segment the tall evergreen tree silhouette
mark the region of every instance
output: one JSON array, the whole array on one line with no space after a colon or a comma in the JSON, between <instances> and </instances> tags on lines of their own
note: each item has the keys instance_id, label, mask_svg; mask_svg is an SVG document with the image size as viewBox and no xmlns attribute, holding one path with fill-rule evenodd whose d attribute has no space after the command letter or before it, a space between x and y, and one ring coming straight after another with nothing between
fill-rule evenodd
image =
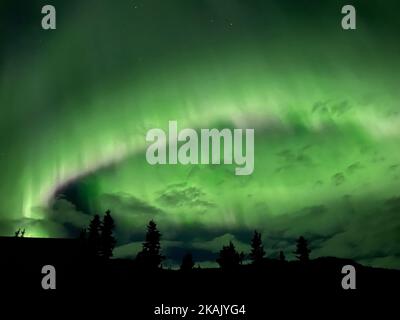
<instances>
[{"instance_id":1,"label":"tall evergreen tree silhouette","mask_svg":"<svg viewBox=\"0 0 400 320\"><path fill-rule=\"evenodd\" d=\"M309 260L309 255L311 251L308 247L308 243L306 239L302 236L300 236L297 241L295 254L296 254L297 259L301 262L308 262Z\"/></svg>"},{"instance_id":2,"label":"tall evergreen tree silhouette","mask_svg":"<svg viewBox=\"0 0 400 320\"><path fill-rule=\"evenodd\" d=\"M88 228L88 239L87 237L89 251L92 256L99 256L101 247L100 245L100 241L101 221L99 215L96 214L91 221Z\"/></svg>"},{"instance_id":3,"label":"tall evergreen tree silhouette","mask_svg":"<svg viewBox=\"0 0 400 320\"><path fill-rule=\"evenodd\" d=\"M182 260L181 267L180 265L180 270L184 271L188 271L192 270L195 264L193 260L193 257L191 253L186 253L188 254L185 254Z\"/></svg>"},{"instance_id":4,"label":"tall evergreen tree silhouette","mask_svg":"<svg viewBox=\"0 0 400 320\"><path fill-rule=\"evenodd\" d=\"M230 241L228 246L223 246L222 250L220 251L219 256L216 261L220 266L221 269L230 270L236 269L241 263L242 261L242 255L237 252L233 243Z\"/></svg>"},{"instance_id":5,"label":"tall evergreen tree silhouette","mask_svg":"<svg viewBox=\"0 0 400 320\"><path fill-rule=\"evenodd\" d=\"M160 263L166 258L161 255L161 246L160 244L161 234L158 230L156 224L152 219L147 226L147 231L145 239L142 250L138 254L136 260L140 267L151 269L156 269L160 268Z\"/></svg>"},{"instance_id":6,"label":"tall evergreen tree silhouette","mask_svg":"<svg viewBox=\"0 0 400 320\"><path fill-rule=\"evenodd\" d=\"M244 252L240 252L239 257L239 264L242 265L244 260L245 260L246 254Z\"/></svg>"},{"instance_id":7,"label":"tall evergreen tree silhouette","mask_svg":"<svg viewBox=\"0 0 400 320\"><path fill-rule=\"evenodd\" d=\"M87 228L83 228L80 230L79 239L82 240L87 240L88 236Z\"/></svg>"},{"instance_id":8,"label":"tall evergreen tree silhouette","mask_svg":"<svg viewBox=\"0 0 400 320\"><path fill-rule=\"evenodd\" d=\"M279 260L282 262L286 261L286 259L285 255L283 251L280 251L279 256Z\"/></svg>"},{"instance_id":9,"label":"tall evergreen tree silhouette","mask_svg":"<svg viewBox=\"0 0 400 320\"><path fill-rule=\"evenodd\" d=\"M115 227L115 224L113 218L112 219L110 210L107 210L104 216L102 226L101 224L101 228L100 243L101 243L100 254L103 258L108 259L113 256L113 250L115 246L116 242L116 240L114 236L113 235L113 231Z\"/></svg>"},{"instance_id":10,"label":"tall evergreen tree silhouette","mask_svg":"<svg viewBox=\"0 0 400 320\"><path fill-rule=\"evenodd\" d=\"M253 264L258 264L262 261L265 254L264 248L262 242L261 235L262 234L254 230L254 234L253 237L251 241L251 251L249 256L252 261Z\"/></svg>"}]
</instances>

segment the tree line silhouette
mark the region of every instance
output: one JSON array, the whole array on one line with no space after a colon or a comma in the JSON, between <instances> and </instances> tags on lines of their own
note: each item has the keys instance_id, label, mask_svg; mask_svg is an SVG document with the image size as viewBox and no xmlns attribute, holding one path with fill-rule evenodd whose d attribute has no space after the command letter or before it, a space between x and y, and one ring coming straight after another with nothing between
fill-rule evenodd
<instances>
[{"instance_id":1,"label":"tree line silhouette","mask_svg":"<svg viewBox=\"0 0 400 320\"><path fill-rule=\"evenodd\" d=\"M107 210L101 222L100 216L97 213L90 222L89 226L81 231L80 235L80 239L86 241L89 255L93 257L97 257L105 259L110 259L113 255L113 250L116 244L116 240L113 234L115 228L115 224L111 214L110 210Z\"/></svg>"},{"instance_id":2,"label":"tree line silhouette","mask_svg":"<svg viewBox=\"0 0 400 320\"><path fill-rule=\"evenodd\" d=\"M117 242L114 235L115 224L111 214L110 210L106 210L102 220L97 213L90 222L89 226L81 231L80 237L87 245L89 255L94 258L109 259L113 256L113 251ZM250 244L251 248L251 252L247 255L243 252L238 252L232 241L222 247L216 260L221 269L228 270L234 270L244 263L247 256L250 261L250 264L257 267L263 264L266 254L262 240L262 234L255 230ZM148 270L154 270L163 268L162 262L167 258L161 253L161 239L162 235L159 231L155 222L152 220L148 223L144 243L143 241L141 251L137 253L135 261L138 267ZM301 235L297 240L294 253L298 261L305 263L309 262L310 249L307 240ZM188 271L193 269L195 265L192 253L187 253L183 256L180 268L183 271ZM282 262L287 261L283 251L280 251L278 260Z\"/></svg>"}]
</instances>

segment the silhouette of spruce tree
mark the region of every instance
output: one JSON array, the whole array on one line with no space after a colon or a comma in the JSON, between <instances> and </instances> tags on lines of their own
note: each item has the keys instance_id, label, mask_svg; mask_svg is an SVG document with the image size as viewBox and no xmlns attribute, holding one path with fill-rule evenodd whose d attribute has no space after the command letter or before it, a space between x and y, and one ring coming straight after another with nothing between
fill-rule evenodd
<instances>
[{"instance_id":1,"label":"silhouette of spruce tree","mask_svg":"<svg viewBox=\"0 0 400 320\"><path fill-rule=\"evenodd\" d=\"M308 262L309 260L309 255L311 251L308 247L308 243L306 239L302 236L300 236L297 241L295 254L296 254L297 259L301 262Z\"/></svg>"},{"instance_id":2,"label":"silhouette of spruce tree","mask_svg":"<svg viewBox=\"0 0 400 320\"><path fill-rule=\"evenodd\" d=\"M280 251L279 256L279 260L282 262L286 261L286 258L283 251Z\"/></svg>"},{"instance_id":3,"label":"silhouette of spruce tree","mask_svg":"<svg viewBox=\"0 0 400 320\"><path fill-rule=\"evenodd\" d=\"M242 252L239 254L239 260L240 258L239 264L242 265L244 260L245 260L246 255L244 254L246 253Z\"/></svg>"},{"instance_id":4,"label":"silhouette of spruce tree","mask_svg":"<svg viewBox=\"0 0 400 320\"><path fill-rule=\"evenodd\" d=\"M249 256L252 261L252 264L260 264L262 261L265 254L264 248L262 242L261 235L262 234L254 230L254 234L253 237L251 241L251 251Z\"/></svg>"},{"instance_id":5,"label":"silhouette of spruce tree","mask_svg":"<svg viewBox=\"0 0 400 320\"><path fill-rule=\"evenodd\" d=\"M101 245L100 241L101 221L99 215L96 214L91 221L88 228L88 244L89 254L94 257L99 256L100 252Z\"/></svg>"},{"instance_id":6,"label":"silhouette of spruce tree","mask_svg":"<svg viewBox=\"0 0 400 320\"><path fill-rule=\"evenodd\" d=\"M191 253L186 253L188 254L185 254L182 260L181 267L180 265L180 270L184 271L188 271L192 270L195 264L193 260L193 257Z\"/></svg>"},{"instance_id":7,"label":"silhouette of spruce tree","mask_svg":"<svg viewBox=\"0 0 400 320\"><path fill-rule=\"evenodd\" d=\"M156 224L152 219L147 226L147 231L145 239L142 250L137 255L136 260L139 266L143 268L150 269L154 270L160 268L160 264L165 258L161 253L161 246L160 244L161 234L158 230Z\"/></svg>"},{"instance_id":8,"label":"silhouette of spruce tree","mask_svg":"<svg viewBox=\"0 0 400 320\"><path fill-rule=\"evenodd\" d=\"M86 228L82 228L79 235L79 239L82 240L87 240L88 234L86 233L88 233Z\"/></svg>"},{"instance_id":9,"label":"silhouette of spruce tree","mask_svg":"<svg viewBox=\"0 0 400 320\"><path fill-rule=\"evenodd\" d=\"M115 227L115 224L113 218L112 219L110 210L107 210L104 216L102 226L101 224L100 245L100 254L103 258L108 259L113 256L113 250L115 246L116 242L116 240L114 236L113 235L113 231Z\"/></svg>"},{"instance_id":10,"label":"silhouette of spruce tree","mask_svg":"<svg viewBox=\"0 0 400 320\"><path fill-rule=\"evenodd\" d=\"M223 246L222 250L220 251L219 256L216 260L218 264L219 264L221 269L228 270L232 270L237 268L241 263L243 259L243 254L239 254L236 250L234 245L233 245L232 241L230 241L228 246Z\"/></svg>"}]
</instances>

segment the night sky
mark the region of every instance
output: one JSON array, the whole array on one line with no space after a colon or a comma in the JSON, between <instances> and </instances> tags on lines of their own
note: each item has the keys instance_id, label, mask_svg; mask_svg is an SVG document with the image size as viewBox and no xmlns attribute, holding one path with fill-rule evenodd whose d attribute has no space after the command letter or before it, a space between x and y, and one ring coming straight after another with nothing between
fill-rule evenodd
<instances>
[{"instance_id":1,"label":"night sky","mask_svg":"<svg viewBox=\"0 0 400 320\"><path fill-rule=\"evenodd\" d=\"M281 249L291 259L296 237L303 235L310 240L313 257L330 255L347 258L372 266L400 268L400 40L400 4L396 1L225 0L17 1L6 0L0 3L0 235L13 235L18 228L26 228L26 237L76 237L94 214L110 209L117 225L118 246L114 252L116 257L134 257L141 244L147 222L155 218L163 235L164 253L170 258L165 265L175 266L186 251L192 251L195 261L211 266L221 246L232 240L239 249L248 252L253 229L262 231L267 256L275 258ZM147 131L152 128L168 129L168 120L178 120L178 128L255 128L255 170L251 176L235 176L234 165L177 165L149 166L145 157ZM357 30L344 31L341 27L341 7L350 2L357 9ZM57 30L41 30L41 6L52 3L57 9Z\"/></svg>"}]
</instances>

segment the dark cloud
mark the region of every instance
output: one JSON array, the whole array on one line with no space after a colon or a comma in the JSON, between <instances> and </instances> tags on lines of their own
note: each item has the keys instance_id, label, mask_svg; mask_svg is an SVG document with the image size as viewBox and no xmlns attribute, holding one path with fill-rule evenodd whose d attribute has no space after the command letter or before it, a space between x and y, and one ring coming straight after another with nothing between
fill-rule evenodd
<instances>
[{"instance_id":1,"label":"dark cloud","mask_svg":"<svg viewBox=\"0 0 400 320\"><path fill-rule=\"evenodd\" d=\"M314 252L317 256L330 255L334 255L339 257L350 258L360 261L375 261L379 260L384 261L383 258L397 255L400 251L399 242L400 244L400 222L398 218L398 210L390 209L389 210L381 208L376 211L372 210L366 213L348 216L344 230L332 236L328 239L320 244L320 248ZM400 263L395 267L400 268Z\"/></svg>"},{"instance_id":2,"label":"dark cloud","mask_svg":"<svg viewBox=\"0 0 400 320\"><path fill-rule=\"evenodd\" d=\"M393 197L386 200L385 203L385 204L389 211L394 212L400 212L400 196L396 196L398 197Z\"/></svg>"},{"instance_id":3,"label":"dark cloud","mask_svg":"<svg viewBox=\"0 0 400 320\"><path fill-rule=\"evenodd\" d=\"M214 206L214 204L206 200L206 194L202 190L197 187L193 186L189 186L185 183L171 185L161 192L161 194L158 199L159 202L164 205L174 207L205 208Z\"/></svg>"},{"instance_id":4,"label":"dark cloud","mask_svg":"<svg viewBox=\"0 0 400 320\"><path fill-rule=\"evenodd\" d=\"M345 175L341 172L334 174L331 179L332 179L332 183L336 186L340 186L342 184L346 181Z\"/></svg>"},{"instance_id":5,"label":"dark cloud","mask_svg":"<svg viewBox=\"0 0 400 320\"><path fill-rule=\"evenodd\" d=\"M399 170L400 166L400 164L393 164L395 165L390 165L388 168L389 171L395 172Z\"/></svg>"},{"instance_id":6,"label":"dark cloud","mask_svg":"<svg viewBox=\"0 0 400 320\"><path fill-rule=\"evenodd\" d=\"M289 170L295 167L300 165L305 166L312 166L313 162L310 156L306 154L312 146L308 145L297 150L293 150L287 149L282 150L276 154L279 159L279 161L282 165L275 170L277 173Z\"/></svg>"},{"instance_id":7,"label":"dark cloud","mask_svg":"<svg viewBox=\"0 0 400 320\"><path fill-rule=\"evenodd\" d=\"M99 205L105 209L110 209L113 211L121 213L140 214L152 216L156 216L165 213L160 209L128 193L115 193L111 194L104 194L99 197Z\"/></svg>"},{"instance_id":8,"label":"dark cloud","mask_svg":"<svg viewBox=\"0 0 400 320\"><path fill-rule=\"evenodd\" d=\"M329 108L328 106L329 100L325 101L320 101L315 103L312 107L312 113L325 113L323 114L329 113Z\"/></svg>"},{"instance_id":9,"label":"dark cloud","mask_svg":"<svg viewBox=\"0 0 400 320\"><path fill-rule=\"evenodd\" d=\"M333 104L330 108L330 110L333 115L340 116L345 113L351 109L351 106L349 102L345 100L338 103Z\"/></svg>"},{"instance_id":10,"label":"dark cloud","mask_svg":"<svg viewBox=\"0 0 400 320\"><path fill-rule=\"evenodd\" d=\"M302 210L304 212L308 213L312 215L317 214L321 214L326 212L327 210L327 208L323 205L314 205L316 206L307 207Z\"/></svg>"},{"instance_id":11,"label":"dark cloud","mask_svg":"<svg viewBox=\"0 0 400 320\"><path fill-rule=\"evenodd\" d=\"M78 210L78 209L74 204L67 200L63 198L58 198L54 200L52 205L48 210L47 208L49 218L59 223L65 224L65 223L77 228L82 228L88 223L89 219L88 215Z\"/></svg>"},{"instance_id":12,"label":"dark cloud","mask_svg":"<svg viewBox=\"0 0 400 320\"><path fill-rule=\"evenodd\" d=\"M282 166L277 168L276 170L275 168L275 172L278 173L286 171L291 169L292 168L294 167L290 165L285 165L287 166Z\"/></svg>"},{"instance_id":13,"label":"dark cloud","mask_svg":"<svg viewBox=\"0 0 400 320\"><path fill-rule=\"evenodd\" d=\"M363 167L360 162L356 162L350 165L346 168L346 172L348 172L350 174L356 173L357 172L362 169L363 169Z\"/></svg>"},{"instance_id":14,"label":"dark cloud","mask_svg":"<svg viewBox=\"0 0 400 320\"><path fill-rule=\"evenodd\" d=\"M65 199L76 207L76 210L88 214L92 214L93 205L92 201L94 196L98 191L98 187L95 175L89 175L83 177L68 184L58 189L54 192L54 199Z\"/></svg>"},{"instance_id":15,"label":"dark cloud","mask_svg":"<svg viewBox=\"0 0 400 320\"><path fill-rule=\"evenodd\" d=\"M317 180L314 184L314 188L318 188L322 186L324 184L322 180Z\"/></svg>"},{"instance_id":16,"label":"dark cloud","mask_svg":"<svg viewBox=\"0 0 400 320\"><path fill-rule=\"evenodd\" d=\"M328 100L324 101L319 101L315 103L312 107L312 113L317 113L322 115L339 116L340 116L347 112L351 109L351 107L350 103L346 100L338 102L335 102Z\"/></svg>"},{"instance_id":17,"label":"dark cloud","mask_svg":"<svg viewBox=\"0 0 400 320\"><path fill-rule=\"evenodd\" d=\"M373 156L371 160L372 163L378 163L386 161L386 158L378 153L376 150L373 154Z\"/></svg>"}]
</instances>

